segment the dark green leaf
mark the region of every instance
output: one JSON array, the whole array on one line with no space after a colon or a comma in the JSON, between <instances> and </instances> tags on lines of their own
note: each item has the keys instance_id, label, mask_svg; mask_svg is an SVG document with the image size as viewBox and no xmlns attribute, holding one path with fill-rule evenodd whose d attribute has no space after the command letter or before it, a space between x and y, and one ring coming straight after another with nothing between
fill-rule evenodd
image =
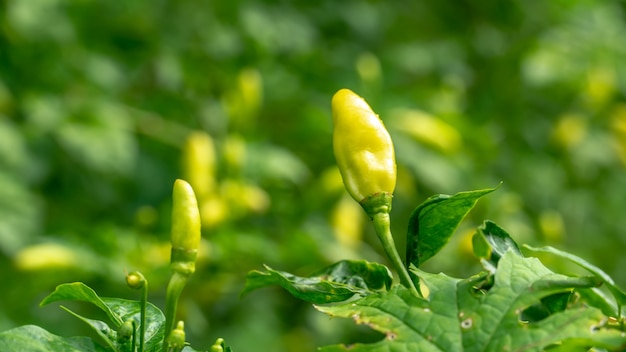
<instances>
[{"instance_id":1,"label":"dark green leaf","mask_svg":"<svg viewBox=\"0 0 626 352\"><path fill-rule=\"evenodd\" d=\"M436 195L429 198L415 209L410 217L407 236L406 263L407 267L412 264L418 267L441 250L449 240L455 230L466 215L474 206L479 198L489 193L493 192L496 188L465 192L461 192L454 195Z\"/></svg>"},{"instance_id":2,"label":"dark green leaf","mask_svg":"<svg viewBox=\"0 0 626 352\"><path fill-rule=\"evenodd\" d=\"M366 295L376 291L389 288L393 278L387 267L377 263L372 263L362 260L358 261L342 260L308 277L299 277L288 273L276 271L266 266L266 272L254 271L249 272L246 281L246 286L240 295L244 295L256 289L271 285L279 285L296 297L309 302L318 304L343 301L356 294Z\"/></svg>"},{"instance_id":3,"label":"dark green leaf","mask_svg":"<svg viewBox=\"0 0 626 352\"><path fill-rule=\"evenodd\" d=\"M529 307L523 310L520 317L521 321L536 322L546 318L551 314L565 310L573 292L567 292L561 292L542 298L540 302Z\"/></svg>"},{"instance_id":4,"label":"dark green leaf","mask_svg":"<svg viewBox=\"0 0 626 352\"><path fill-rule=\"evenodd\" d=\"M94 332L102 339L107 346L114 350L117 350L117 332L109 327L106 323L102 321L89 319L82 316L76 313L65 307L61 306L61 308L65 310L80 320L81 320L91 327Z\"/></svg>"},{"instance_id":5,"label":"dark green leaf","mask_svg":"<svg viewBox=\"0 0 626 352\"><path fill-rule=\"evenodd\" d=\"M93 289L80 282L73 283L68 283L57 286L54 292L44 298L40 304L40 306L44 306L50 303L61 301L80 301L92 303L105 312L108 317L113 323L116 329L123 324L123 320L116 313L109 308Z\"/></svg>"},{"instance_id":6,"label":"dark green leaf","mask_svg":"<svg viewBox=\"0 0 626 352\"><path fill-rule=\"evenodd\" d=\"M162 342L164 338L164 329L165 317L159 308L148 302L146 309L145 349L146 352L147 352L160 350ZM122 322L133 319L137 322L137 326L139 327L140 315L140 302L114 298L102 298L106 305L121 318Z\"/></svg>"},{"instance_id":7,"label":"dark green leaf","mask_svg":"<svg viewBox=\"0 0 626 352\"><path fill-rule=\"evenodd\" d=\"M0 351L7 352L22 352L26 351L31 352L103 352L108 350L94 343L90 338L84 337L62 337L52 334L40 327L32 325L27 325L8 330L0 333Z\"/></svg>"},{"instance_id":8,"label":"dark green leaf","mask_svg":"<svg viewBox=\"0 0 626 352\"><path fill-rule=\"evenodd\" d=\"M500 259L494 279L494 285L487 292L475 290L475 284L484 280L484 274L462 280L449 277L443 274L431 274L415 269L420 281L428 287L429 293L426 298L415 297L407 288L398 285L388 292L380 292L345 303L315 307L321 311L332 316L351 318L359 324L365 324L384 334L385 338L373 344L336 345L323 348L322 351L459 351L539 351L549 346L564 342L571 346L584 345L610 349L626 348L626 336L622 336L621 332L607 328L602 325L605 318L598 309L582 305L549 313L544 319L536 322L527 322L520 320L521 314L526 308L539 303L546 297L569 292L576 287L591 287L599 282L593 277L569 277L553 273L534 258L524 258L509 250Z\"/></svg>"},{"instance_id":9,"label":"dark green leaf","mask_svg":"<svg viewBox=\"0 0 626 352\"><path fill-rule=\"evenodd\" d=\"M487 269L495 268L499 260L506 252L510 250L514 253L522 256L522 253L516 243L507 232L492 221L487 220L478 228L476 233L472 239L474 250L474 254L478 257L485 260L489 265L487 265Z\"/></svg>"}]
</instances>

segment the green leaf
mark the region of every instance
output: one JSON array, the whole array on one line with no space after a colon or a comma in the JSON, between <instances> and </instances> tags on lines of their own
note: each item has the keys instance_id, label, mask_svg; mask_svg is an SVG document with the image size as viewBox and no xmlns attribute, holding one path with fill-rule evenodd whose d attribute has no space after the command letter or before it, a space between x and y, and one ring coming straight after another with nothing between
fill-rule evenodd
<instances>
[{"instance_id":1,"label":"green leaf","mask_svg":"<svg viewBox=\"0 0 626 352\"><path fill-rule=\"evenodd\" d=\"M577 292L580 296L582 300L588 303L588 304L601 310L605 315L615 317L619 315L615 301L612 297L608 297L603 291L598 288L589 288L585 289L578 289Z\"/></svg>"},{"instance_id":2,"label":"green leaf","mask_svg":"<svg viewBox=\"0 0 626 352\"><path fill-rule=\"evenodd\" d=\"M94 341L87 337L61 337L53 334L40 327L32 325L25 325L0 333L0 351L9 352L20 352L24 351L35 352L103 352L108 350L94 343Z\"/></svg>"},{"instance_id":3,"label":"green leaf","mask_svg":"<svg viewBox=\"0 0 626 352\"><path fill-rule=\"evenodd\" d=\"M388 289L392 282L392 276L388 268L383 265L362 260L342 260L308 277L300 277L284 272L276 271L266 266L266 272L256 271L249 272L246 279L246 284L241 294L242 296L254 290L271 285L280 285L295 297L309 302L318 304L343 301L348 299L357 294L363 296L384 289Z\"/></svg>"},{"instance_id":4,"label":"green leaf","mask_svg":"<svg viewBox=\"0 0 626 352\"><path fill-rule=\"evenodd\" d=\"M626 293L616 285L613 279L606 273L599 268L583 259L570 253L565 252L549 246L537 248L525 245L525 248L535 252L540 252L549 253L570 261L589 271L591 273L603 281L615 299L617 303L618 308L626 305ZM619 312L614 311L612 316L617 316Z\"/></svg>"},{"instance_id":5,"label":"green leaf","mask_svg":"<svg viewBox=\"0 0 626 352\"><path fill-rule=\"evenodd\" d=\"M110 309L103 300L99 297L95 291L86 285L80 282L62 284L56 287L55 291L43 299L39 306L44 306L50 303L67 300L72 301L80 301L92 303L105 312L108 317L113 323L116 329L122 325L123 321L120 316Z\"/></svg>"},{"instance_id":6,"label":"green leaf","mask_svg":"<svg viewBox=\"0 0 626 352\"><path fill-rule=\"evenodd\" d=\"M534 258L523 258L509 250L500 259L494 279L494 285L486 292L476 290L475 284L483 280L485 273L463 280L449 277L443 274L431 274L415 269L422 283L429 287L429 295L425 298L416 297L407 289L398 285L388 292L381 292L348 302L334 305L316 306L317 309L331 316L351 318L359 324L365 324L386 335L383 339L371 344L336 345L325 347L321 351L452 351L539 351L549 346L564 342L571 346L583 345L611 349L620 349L626 347L626 338L621 332L603 327L605 316L598 309L582 305L551 313L541 321L529 322L520 320L523 311L546 297L570 291L577 287L590 287L599 283L595 277L569 277L553 273Z\"/></svg>"},{"instance_id":7,"label":"green leaf","mask_svg":"<svg viewBox=\"0 0 626 352\"><path fill-rule=\"evenodd\" d=\"M86 323L104 340L107 345L118 347L117 337L117 331L124 321L135 320L139 328L140 316L140 302L115 298L108 298L100 297L90 288L82 283L78 282L76 283L64 284L57 286L56 290L44 299L40 305L43 306L53 302L62 301L80 301L92 303L104 311L113 323L114 328L112 329L105 323L100 321L88 319L77 314L64 307L63 308ZM149 302L146 307L145 351L159 351L164 337L164 326L165 318L161 310Z\"/></svg>"},{"instance_id":8,"label":"green leaf","mask_svg":"<svg viewBox=\"0 0 626 352\"><path fill-rule=\"evenodd\" d=\"M109 327L106 323L102 321L89 319L82 316L76 313L65 307L61 306L62 310L63 309L80 320L81 320L91 327L94 332L113 350L117 350L117 332Z\"/></svg>"},{"instance_id":9,"label":"green leaf","mask_svg":"<svg viewBox=\"0 0 626 352\"><path fill-rule=\"evenodd\" d=\"M164 330L165 318L161 310L151 303L147 303L146 310L145 349L146 352L155 351L153 352L160 351L163 339L164 339ZM140 302L127 300L116 298L101 298L109 308L119 316L122 321L126 321L132 319L137 322L137 326L139 329L140 315Z\"/></svg>"},{"instance_id":10,"label":"green leaf","mask_svg":"<svg viewBox=\"0 0 626 352\"><path fill-rule=\"evenodd\" d=\"M406 262L407 268L412 264L418 267L441 250L447 243L459 224L474 206L479 198L489 193L493 192L496 188L465 192L461 192L454 195L436 195L429 198L415 209L410 217L407 236Z\"/></svg>"},{"instance_id":11,"label":"green leaf","mask_svg":"<svg viewBox=\"0 0 626 352\"><path fill-rule=\"evenodd\" d=\"M522 253L516 243L507 232L492 221L487 220L478 228L476 233L472 238L474 253L479 258L484 259L483 263L486 264L486 268L491 271L496 267L499 260L506 252L510 250L514 253L522 256Z\"/></svg>"}]
</instances>

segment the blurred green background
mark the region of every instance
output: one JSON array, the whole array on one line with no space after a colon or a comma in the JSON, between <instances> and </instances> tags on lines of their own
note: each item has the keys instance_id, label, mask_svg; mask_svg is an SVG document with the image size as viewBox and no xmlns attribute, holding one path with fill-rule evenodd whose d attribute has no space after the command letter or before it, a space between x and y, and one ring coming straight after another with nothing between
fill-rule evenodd
<instances>
[{"instance_id":1,"label":"blurred green background","mask_svg":"<svg viewBox=\"0 0 626 352\"><path fill-rule=\"evenodd\" d=\"M199 270L184 293L180 308L192 346L206 349L219 336L237 351L307 351L318 345L378 338L348 321L331 320L278 289L264 289L239 299L246 272L267 265L304 276L342 257L385 261L379 244L359 207L346 197L332 156L330 98L335 91L346 86L364 97L385 122L395 141L399 172L392 222L401 253L410 210L430 195L501 186L499 190L480 201L443 253L427 264L429 270L464 276L480 270L469 245L473 229L486 218L496 221L521 243L553 245L584 257L611 274L622 288L626 283L626 187L626 3L622 1L291 1L186 1L0 0L0 330L34 322L61 336L88 333L81 323L55 306L40 308L37 303L59 283L83 280L104 296L139 297L123 284L124 270L141 270L150 280L151 300L161 307L168 274L171 188L176 177L189 180L198 193L204 224ZM576 269L547 258L547 262L566 272ZM90 307L76 305L77 311L92 314Z\"/></svg>"}]
</instances>

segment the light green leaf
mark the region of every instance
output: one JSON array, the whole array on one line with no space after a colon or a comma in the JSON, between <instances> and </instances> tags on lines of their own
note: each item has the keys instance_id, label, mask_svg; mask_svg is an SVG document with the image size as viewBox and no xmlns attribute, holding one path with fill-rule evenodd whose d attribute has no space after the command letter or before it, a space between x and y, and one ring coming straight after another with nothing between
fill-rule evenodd
<instances>
[{"instance_id":1,"label":"light green leaf","mask_svg":"<svg viewBox=\"0 0 626 352\"><path fill-rule=\"evenodd\" d=\"M280 285L295 297L316 304L344 301L357 294L366 295L390 287L392 280L392 276L388 268L380 264L361 261L342 260L308 277L300 277L284 272L276 271L266 266L266 272L252 271L248 274L245 288L240 295L244 295L256 289L271 285Z\"/></svg>"},{"instance_id":2,"label":"light green leaf","mask_svg":"<svg viewBox=\"0 0 626 352\"><path fill-rule=\"evenodd\" d=\"M578 289L577 292L580 295L581 299L590 305L597 308L601 310L605 315L614 317L618 316L617 306L613 298L608 296L603 291L598 288L587 288L583 289Z\"/></svg>"},{"instance_id":3,"label":"light green leaf","mask_svg":"<svg viewBox=\"0 0 626 352\"><path fill-rule=\"evenodd\" d=\"M32 325L25 325L0 333L0 351L7 352L21 352L25 351L32 352L103 352L108 350L94 343L90 338L84 337L60 337L49 332L40 327Z\"/></svg>"},{"instance_id":4,"label":"light green leaf","mask_svg":"<svg viewBox=\"0 0 626 352\"><path fill-rule=\"evenodd\" d=\"M407 235L406 262L407 268L412 264L416 267L418 267L441 250L447 243L459 224L474 206L479 198L489 193L493 192L496 188L464 192L458 193L454 195L436 195L429 198L416 208L410 217Z\"/></svg>"},{"instance_id":5,"label":"light green leaf","mask_svg":"<svg viewBox=\"0 0 626 352\"><path fill-rule=\"evenodd\" d=\"M352 318L358 324L365 324L386 335L384 339L372 344L361 344L329 346L319 349L324 352L335 351L423 351L462 351L462 346L460 336L460 329L456 316L452 314L435 314L432 310L432 305L427 300L417 297L408 290L402 286L395 286L391 291L368 296L349 303L329 306L316 306L317 309L331 316L337 317ZM454 281L450 281L447 285L455 285Z\"/></svg>"},{"instance_id":6,"label":"light green leaf","mask_svg":"<svg viewBox=\"0 0 626 352\"><path fill-rule=\"evenodd\" d=\"M526 245L525 248L535 252L540 252L549 253L570 261L589 271L591 273L603 281L615 299L618 308L626 305L626 293L618 287L610 276L599 268L583 259L570 253L565 252L549 246L538 248ZM614 316L617 316L618 312L614 311Z\"/></svg>"},{"instance_id":7,"label":"light green leaf","mask_svg":"<svg viewBox=\"0 0 626 352\"><path fill-rule=\"evenodd\" d=\"M426 298L414 297L407 288L396 286L391 291L374 294L347 303L315 307L328 315L353 319L359 324L365 324L384 334L385 338L373 344L338 345L325 347L322 351L447 351L540 351L549 346L564 342L571 346L583 345L616 350L626 348L626 338L621 332L603 327L606 318L599 309L581 305L553 313L540 321L528 322L519 320L525 309L540 302L541 299L561 292L568 292L577 287L590 287L599 283L594 277L569 277L553 273L534 258L523 258L509 250L500 259L492 288L485 292L475 288L476 284L484 279L484 274L462 280L449 277L443 274L432 274L416 269L415 273L429 289L429 294Z\"/></svg>"}]
</instances>

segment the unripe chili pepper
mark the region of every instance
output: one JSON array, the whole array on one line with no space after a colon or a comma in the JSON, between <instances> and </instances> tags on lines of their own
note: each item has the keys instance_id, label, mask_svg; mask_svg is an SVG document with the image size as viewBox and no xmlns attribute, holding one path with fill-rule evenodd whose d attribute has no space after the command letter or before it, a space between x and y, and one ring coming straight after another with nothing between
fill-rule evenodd
<instances>
[{"instance_id":1,"label":"unripe chili pepper","mask_svg":"<svg viewBox=\"0 0 626 352\"><path fill-rule=\"evenodd\" d=\"M379 117L361 97L348 89L341 89L332 97L332 111L334 127L333 134L333 147L337 163L347 190L354 199L363 205L373 196L379 194L386 195L387 211L391 208L391 195L395 189L396 179L396 168L394 148L390 136ZM371 218L371 210L366 209Z\"/></svg>"},{"instance_id":2,"label":"unripe chili pepper","mask_svg":"<svg viewBox=\"0 0 626 352\"><path fill-rule=\"evenodd\" d=\"M192 270L189 274L193 273L195 266L195 258L201 237L200 224L200 216L196 198L192 187L185 181L178 179L174 182L173 193L172 222L171 238L172 246L172 255L171 262L174 272L178 269L187 270ZM179 268L179 264L184 265L186 268Z\"/></svg>"},{"instance_id":3,"label":"unripe chili pepper","mask_svg":"<svg viewBox=\"0 0 626 352\"><path fill-rule=\"evenodd\" d=\"M200 226L201 226L199 211L195 195L191 186L185 181L178 179L174 182L173 193L172 222L172 230L171 237L172 247L170 265L173 272L167 287L165 318L166 316L165 329L165 334L166 338L163 341L163 350L167 350L169 338L174 329L174 319L176 315L176 310L179 297L188 279L195 271L195 263L201 236Z\"/></svg>"}]
</instances>

